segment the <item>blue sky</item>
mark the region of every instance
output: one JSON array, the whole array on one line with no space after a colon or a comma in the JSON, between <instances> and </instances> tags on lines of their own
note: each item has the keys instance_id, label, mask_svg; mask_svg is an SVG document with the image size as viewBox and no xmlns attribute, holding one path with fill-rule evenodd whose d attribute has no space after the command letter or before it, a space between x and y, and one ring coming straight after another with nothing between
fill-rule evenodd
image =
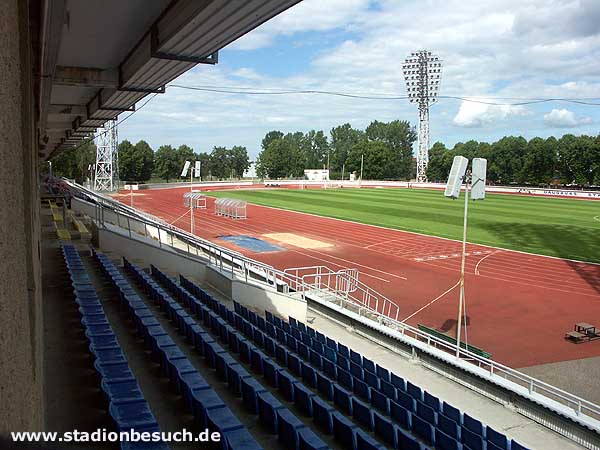
<instances>
[{"instance_id":1,"label":"blue sky","mask_svg":"<svg viewBox=\"0 0 600 450\"><path fill-rule=\"evenodd\" d=\"M420 0L416 1L328 0L305 0L221 50L217 66L198 66L172 83L189 86L232 86L256 89L308 89L375 94L379 93L406 94L400 64L411 51L426 48L438 54L444 61L441 94L492 100L496 97L600 98L600 2L593 0L505 0ZM305 94L258 96L200 92L167 87L167 92L154 98L150 103L120 126L119 138L134 141L146 139L154 149L163 144L192 146L196 151L209 151L216 145L245 145L253 158L259 152L261 139L270 130L292 131L329 130L334 126L348 122L361 129L373 120L408 120L415 125L417 117L416 108L405 100L367 100ZM559 102L519 106L493 106L451 99L442 99L431 108L431 142L441 141L450 146L469 139L493 141L505 135L540 136L599 133L600 108Z\"/></svg>"}]
</instances>

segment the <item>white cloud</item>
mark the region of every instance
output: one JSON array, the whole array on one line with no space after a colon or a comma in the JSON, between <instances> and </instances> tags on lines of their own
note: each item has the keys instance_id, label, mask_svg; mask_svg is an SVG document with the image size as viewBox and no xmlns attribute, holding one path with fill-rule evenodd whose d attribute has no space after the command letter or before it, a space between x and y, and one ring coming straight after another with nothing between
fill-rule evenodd
<instances>
[{"instance_id":1,"label":"white cloud","mask_svg":"<svg viewBox=\"0 0 600 450\"><path fill-rule=\"evenodd\" d=\"M401 63L411 51L426 47L440 55L444 62L440 94L463 97L529 97L552 98L599 97L600 87L600 32L595 33L593 0L585 0L590 18L576 12L580 0L565 0L548 4L547 0L407 0L400 2L396 0L305 0L237 41L237 51L222 51L219 66L200 65L179 78L175 83L185 85L239 86L248 88L307 89L361 93L406 94ZM321 129L327 132L333 126L347 122L361 129L373 120L407 120L417 123L417 107L403 100L386 101L353 99L320 95L232 95L170 88L124 124L119 134L132 140L144 138L153 145L188 143L203 152L215 145L245 145L255 155L265 132L274 129L287 131ZM488 141L509 134L518 134L526 137L560 135L562 124L541 119L552 108L570 108L578 124L600 121L600 109L573 105L491 106L441 99L431 110L431 138L451 145L466 138L464 127L471 127L468 136ZM289 44L289 48L277 48L270 58L259 52L242 54L239 49L264 47L278 39ZM561 15L569 16L570 31L554 27ZM299 57L289 70L277 66L295 59L297 50ZM305 67L298 67L297 60L307 60ZM588 24L581 30L576 24L584 22Z\"/></svg>"},{"instance_id":2,"label":"white cloud","mask_svg":"<svg viewBox=\"0 0 600 450\"><path fill-rule=\"evenodd\" d=\"M525 116L530 114L530 111L521 106L497 105L492 105L481 103L477 103L466 101L462 101L459 111L453 119L454 124L461 127L479 127L500 121L512 116ZM493 100L484 100L490 102Z\"/></svg>"},{"instance_id":3,"label":"white cloud","mask_svg":"<svg viewBox=\"0 0 600 450\"><path fill-rule=\"evenodd\" d=\"M362 16L369 7L370 0L304 0L288 10L272 19L250 33L243 36L235 42L231 44L230 49L245 50L251 50L267 46L272 43L273 39L279 35L291 35L298 32L317 31L326 31L338 28L346 28Z\"/></svg>"},{"instance_id":4,"label":"white cloud","mask_svg":"<svg viewBox=\"0 0 600 450\"><path fill-rule=\"evenodd\" d=\"M592 119L589 117L577 117L574 112L570 111L566 109L552 109L551 112L544 115L544 122L547 126L559 128L569 128L592 123Z\"/></svg>"}]
</instances>

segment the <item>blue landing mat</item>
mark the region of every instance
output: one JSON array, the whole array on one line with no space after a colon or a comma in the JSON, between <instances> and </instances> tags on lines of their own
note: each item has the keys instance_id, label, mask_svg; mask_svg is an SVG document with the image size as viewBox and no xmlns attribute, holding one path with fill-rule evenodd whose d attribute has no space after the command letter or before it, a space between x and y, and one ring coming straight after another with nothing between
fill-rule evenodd
<instances>
[{"instance_id":1,"label":"blue landing mat","mask_svg":"<svg viewBox=\"0 0 600 450\"><path fill-rule=\"evenodd\" d=\"M264 252L268 252L281 251L286 249L255 237L244 235L230 235L228 236L219 236L219 239L232 243L238 246L249 250L256 253Z\"/></svg>"}]
</instances>

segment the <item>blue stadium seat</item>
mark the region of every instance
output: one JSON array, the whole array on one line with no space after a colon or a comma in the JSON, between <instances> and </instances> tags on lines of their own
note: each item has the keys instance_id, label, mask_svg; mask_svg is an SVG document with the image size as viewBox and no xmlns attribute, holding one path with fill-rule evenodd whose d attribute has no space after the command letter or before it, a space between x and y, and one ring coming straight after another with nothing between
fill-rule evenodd
<instances>
[{"instance_id":1,"label":"blue stadium seat","mask_svg":"<svg viewBox=\"0 0 600 450\"><path fill-rule=\"evenodd\" d=\"M233 430L228 431L223 434L222 439L227 445L227 450L262 450L262 447L259 445L248 431L248 430L246 428Z\"/></svg>"},{"instance_id":2,"label":"blue stadium seat","mask_svg":"<svg viewBox=\"0 0 600 450\"><path fill-rule=\"evenodd\" d=\"M329 401L333 401L333 381L318 371L316 375L317 377L317 389L322 396Z\"/></svg>"},{"instance_id":3,"label":"blue stadium seat","mask_svg":"<svg viewBox=\"0 0 600 450\"><path fill-rule=\"evenodd\" d=\"M462 417L461 413L458 409L444 401L442 405L442 411L444 415L457 423L457 424L462 425Z\"/></svg>"},{"instance_id":4,"label":"blue stadium seat","mask_svg":"<svg viewBox=\"0 0 600 450\"><path fill-rule=\"evenodd\" d=\"M371 402L371 388L364 382L358 379L354 378L353 381L353 392L359 397L363 400L369 403Z\"/></svg>"},{"instance_id":5,"label":"blue stadium seat","mask_svg":"<svg viewBox=\"0 0 600 450\"><path fill-rule=\"evenodd\" d=\"M355 379L363 380L364 378L364 370L360 364L352 361L350 363L350 371L352 375Z\"/></svg>"},{"instance_id":6,"label":"blue stadium seat","mask_svg":"<svg viewBox=\"0 0 600 450\"><path fill-rule=\"evenodd\" d=\"M313 420L317 427L328 434L333 434L333 420L332 415L335 411L335 408L332 407L327 403L318 397L316 395L312 400Z\"/></svg>"},{"instance_id":7,"label":"blue stadium seat","mask_svg":"<svg viewBox=\"0 0 600 450\"><path fill-rule=\"evenodd\" d=\"M391 421L377 412L373 412L374 424L374 431L375 435L381 439L384 443L393 448L397 448L397 437L395 427Z\"/></svg>"},{"instance_id":8,"label":"blue stadium seat","mask_svg":"<svg viewBox=\"0 0 600 450\"><path fill-rule=\"evenodd\" d=\"M383 394L387 396L390 400L394 401L397 400L397 396L396 387L392 384L382 379L380 381L380 389Z\"/></svg>"},{"instance_id":9,"label":"blue stadium seat","mask_svg":"<svg viewBox=\"0 0 600 450\"><path fill-rule=\"evenodd\" d=\"M207 427L210 431L222 433L222 435L228 432L244 428L241 423L228 407L224 406L220 408L214 408L206 411L206 419Z\"/></svg>"},{"instance_id":10,"label":"blue stadium seat","mask_svg":"<svg viewBox=\"0 0 600 450\"><path fill-rule=\"evenodd\" d=\"M240 397L241 394L241 385L243 379L253 377L240 365L235 366L233 365L228 368L227 374L227 379L229 386L230 390Z\"/></svg>"},{"instance_id":11,"label":"blue stadium seat","mask_svg":"<svg viewBox=\"0 0 600 450\"><path fill-rule=\"evenodd\" d=\"M355 397L352 397L352 416L354 420L369 431L373 431L374 427L373 420L373 414L371 410L369 405L361 401Z\"/></svg>"},{"instance_id":12,"label":"blue stadium seat","mask_svg":"<svg viewBox=\"0 0 600 450\"><path fill-rule=\"evenodd\" d=\"M281 370L278 374L278 383L279 389L283 397L288 401L294 401L294 393L295 387L299 382L290 374L286 370Z\"/></svg>"},{"instance_id":13,"label":"blue stadium seat","mask_svg":"<svg viewBox=\"0 0 600 450\"><path fill-rule=\"evenodd\" d=\"M193 415L202 428L207 426L207 412L213 409L223 408L225 405L222 400L212 388L207 389L196 389L191 392L191 399Z\"/></svg>"},{"instance_id":14,"label":"blue stadium seat","mask_svg":"<svg viewBox=\"0 0 600 450\"><path fill-rule=\"evenodd\" d=\"M405 392L398 390L397 393L397 403L411 412L415 412L416 410L416 400Z\"/></svg>"},{"instance_id":15,"label":"blue stadium seat","mask_svg":"<svg viewBox=\"0 0 600 450\"><path fill-rule=\"evenodd\" d=\"M376 370L374 362L372 360L365 357L363 357L362 360L362 366L365 370L369 371L374 374L376 373Z\"/></svg>"},{"instance_id":16,"label":"blue stadium seat","mask_svg":"<svg viewBox=\"0 0 600 450\"><path fill-rule=\"evenodd\" d=\"M412 427L411 416L411 412L399 404L391 400L390 401L390 415L393 421L404 429L409 431Z\"/></svg>"},{"instance_id":17,"label":"blue stadium seat","mask_svg":"<svg viewBox=\"0 0 600 450\"><path fill-rule=\"evenodd\" d=\"M277 410L277 418L279 434L279 440L284 443L286 447L294 450L298 448L298 432L305 427L303 423L286 408Z\"/></svg>"},{"instance_id":18,"label":"blue stadium seat","mask_svg":"<svg viewBox=\"0 0 600 450\"><path fill-rule=\"evenodd\" d=\"M336 441L338 441L343 448L348 450L352 450L356 449L356 439L357 426L337 412L334 412L332 416L333 420L333 434Z\"/></svg>"},{"instance_id":19,"label":"blue stadium seat","mask_svg":"<svg viewBox=\"0 0 600 450\"><path fill-rule=\"evenodd\" d=\"M414 436L402 430L402 429L398 427L396 428L397 436L398 448L404 450L428 450L424 447L422 447L420 443L416 440Z\"/></svg>"},{"instance_id":20,"label":"blue stadium seat","mask_svg":"<svg viewBox=\"0 0 600 450\"><path fill-rule=\"evenodd\" d=\"M412 429L415 435L416 435L428 444L434 445L435 441L434 426L428 422L413 414L412 419Z\"/></svg>"},{"instance_id":21,"label":"blue stadium seat","mask_svg":"<svg viewBox=\"0 0 600 450\"><path fill-rule=\"evenodd\" d=\"M378 377L380 377L381 380L389 383L390 382L390 373L388 369L384 368L378 364L376 366L376 373Z\"/></svg>"},{"instance_id":22,"label":"blue stadium seat","mask_svg":"<svg viewBox=\"0 0 600 450\"><path fill-rule=\"evenodd\" d=\"M390 378L391 383L398 389L405 392L406 390L406 384L405 380L401 377L400 377L393 373L391 373Z\"/></svg>"},{"instance_id":23,"label":"blue stadium seat","mask_svg":"<svg viewBox=\"0 0 600 450\"><path fill-rule=\"evenodd\" d=\"M337 384L334 384L334 404L342 411L348 415L352 415L352 404L351 400L352 396L349 392Z\"/></svg>"},{"instance_id":24,"label":"blue stadium seat","mask_svg":"<svg viewBox=\"0 0 600 450\"><path fill-rule=\"evenodd\" d=\"M354 380L350 372L345 370L341 368L337 368L337 380L340 385L347 389L353 390L354 384Z\"/></svg>"},{"instance_id":25,"label":"blue stadium seat","mask_svg":"<svg viewBox=\"0 0 600 450\"><path fill-rule=\"evenodd\" d=\"M436 449L443 450L461 450L461 446L454 438L449 436L442 431L438 427L435 431L435 441Z\"/></svg>"},{"instance_id":26,"label":"blue stadium seat","mask_svg":"<svg viewBox=\"0 0 600 450\"><path fill-rule=\"evenodd\" d=\"M324 358L323 363L323 369L324 373L333 379L337 379L337 372L335 363Z\"/></svg>"},{"instance_id":27,"label":"blue stadium seat","mask_svg":"<svg viewBox=\"0 0 600 450\"><path fill-rule=\"evenodd\" d=\"M302 411L305 415L312 416L312 399L316 395L301 383L297 383L294 387L294 402L300 411Z\"/></svg>"},{"instance_id":28,"label":"blue stadium seat","mask_svg":"<svg viewBox=\"0 0 600 450\"><path fill-rule=\"evenodd\" d=\"M468 429L469 428L461 427L461 437L462 443L466 445L470 450L484 450L484 442L482 437L478 434Z\"/></svg>"},{"instance_id":29,"label":"blue stadium seat","mask_svg":"<svg viewBox=\"0 0 600 450\"><path fill-rule=\"evenodd\" d=\"M288 357L287 366L289 371L293 374L297 376L301 376L302 374L302 364L300 358L296 355L292 353L288 353Z\"/></svg>"},{"instance_id":30,"label":"blue stadium seat","mask_svg":"<svg viewBox=\"0 0 600 450\"><path fill-rule=\"evenodd\" d=\"M277 364L273 361L271 359L263 361L263 372L265 379L270 386L277 388L278 386L278 372L283 369Z\"/></svg>"},{"instance_id":31,"label":"blue stadium seat","mask_svg":"<svg viewBox=\"0 0 600 450\"><path fill-rule=\"evenodd\" d=\"M422 401L423 401L423 395L422 391L420 387L414 384L409 381L407 381L406 388L406 392L412 397L417 400Z\"/></svg>"},{"instance_id":32,"label":"blue stadium seat","mask_svg":"<svg viewBox=\"0 0 600 450\"><path fill-rule=\"evenodd\" d=\"M382 393L376 390L372 389L371 392L371 404L375 409L379 411L385 415L390 415L389 399Z\"/></svg>"},{"instance_id":33,"label":"blue stadium seat","mask_svg":"<svg viewBox=\"0 0 600 450\"><path fill-rule=\"evenodd\" d=\"M373 373L367 370L364 370L364 376L363 381L364 381L370 386L376 390L380 389L379 377Z\"/></svg>"},{"instance_id":34,"label":"blue stadium seat","mask_svg":"<svg viewBox=\"0 0 600 450\"><path fill-rule=\"evenodd\" d=\"M326 443L321 440L311 429L304 427L306 428L302 428L298 431L299 443L299 450L326 450L329 448Z\"/></svg>"},{"instance_id":35,"label":"blue stadium seat","mask_svg":"<svg viewBox=\"0 0 600 450\"><path fill-rule=\"evenodd\" d=\"M241 380L241 389L243 402L250 412L257 413L257 394L267 392L265 388L253 377L247 377L242 379Z\"/></svg>"},{"instance_id":36,"label":"blue stadium seat","mask_svg":"<svg viewBox=\"0 0 600 450\"><path fill-rule=\"evenodd\" d=\"M486 439L488 443L493 443L497 447L503 450L507 450L508 446L508 440L505 434L499 432L488 426L486 428Z\"/></svg>"},{"instance_id":37,"label":"blue stadium seat","mask_svg":"<svg viewBox=\"0 0 600 450\"><path fill-rule=\"evenodd\" d=\"M359 450L384 450L387 448L381 444L367 434L359 430L356 434L356 448Z\"/></svg>"},{"instance_id":38,"label":"blue stadium seat","mask_svg":"<svg viewBox=\"0 0 600 450\"><path fill-rule=\"evenodd\" d=\"M470 431L480 436L485 437L483 424L478 420L472 417L467 414L463 414L463 426Z\"/></svg>"},{"instance_id":39,"label":"blue stadium seat","mask_svg":"<svg viewBox=\"0 0 600 450\"><path fill-rule=\"evenodd\" d=\"M427 405L422 402L417 401L417 410L416 412L418 416L432 425L435 426L437 425L437 415L433 409Z\"/></svg>"},{"instance_id":40,"label":"blue stadium seat","mask_svg":"<svg viewBox=\"0 0 600 450\"><path fill-rule=\"evenodd\" d=\"M278 434L277 419L277 410L284 408L280 401L275 398L271 393L263 392L257 395L258 409L259 421L273 434Z\"/></svg>"},{"instance_id":41,"label":"blue stadium seat","mask_svg":"<svg viewBox=\"0 0 600 450\"><path fill-rule=\"evenodd\" d=\"M513 439L512 441L511 439L510 449L513 450L529 450L528 448L517 442Z\"/></svg>"},{"instance_id":42,"label":"blue stadium seat","mask_svg":"<svg viewBox=\"0 0 600 450\"><path fill-rule=\"evenodd\" d=\"M457 440L461 439L460 438L460 426L453 420L445 416L444 414L440 413L438 416L438 425L439 429L449 436Z\"/></svg>"},{"instance_id":43,"label":"blue stadium seat","mask_svg":"<svg viewBox=\"0 0 600 450\"><path fill-rule=\"evenodd\" d=\"M302 380L309 386L313 388L317 387L317 381L316 372L314 368L308 363L301 361L301 370Z\"/></svg>"},{"instance_id":44,"label":"blue stadium seat","mask_svg":"<svg viewBox=\"0 0 600 450\"><path fill-rule=\"evenodd\" d=\"M426 391L424 391L424 403L433 409L436 413L440 412L440 400L435 396L431 394Z\"/></svg>"}]
</instances>

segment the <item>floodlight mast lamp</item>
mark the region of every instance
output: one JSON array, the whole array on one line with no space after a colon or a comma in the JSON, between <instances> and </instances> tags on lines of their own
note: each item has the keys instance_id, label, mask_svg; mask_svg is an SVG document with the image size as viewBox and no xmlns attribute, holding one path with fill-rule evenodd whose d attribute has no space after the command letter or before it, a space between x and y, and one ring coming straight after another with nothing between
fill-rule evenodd
<instances>
[{"instance_id":1,"label":"floodlight mast lamp","mask_svg":"<svg viewBox=\"0 0 600 450\"><path fill-rule=\"evenodd\" d=\"M417 182L426 182L427 178L426 174L428 163L429 137L429 106L437 101L438 94L441 78L442 61L439 57L426 50L421 50L413 53L405 59L403 66L403 71L406 84L409 101L417 104L419 112L418 145L417 156Z\"/></svg>"}]
</instances>

